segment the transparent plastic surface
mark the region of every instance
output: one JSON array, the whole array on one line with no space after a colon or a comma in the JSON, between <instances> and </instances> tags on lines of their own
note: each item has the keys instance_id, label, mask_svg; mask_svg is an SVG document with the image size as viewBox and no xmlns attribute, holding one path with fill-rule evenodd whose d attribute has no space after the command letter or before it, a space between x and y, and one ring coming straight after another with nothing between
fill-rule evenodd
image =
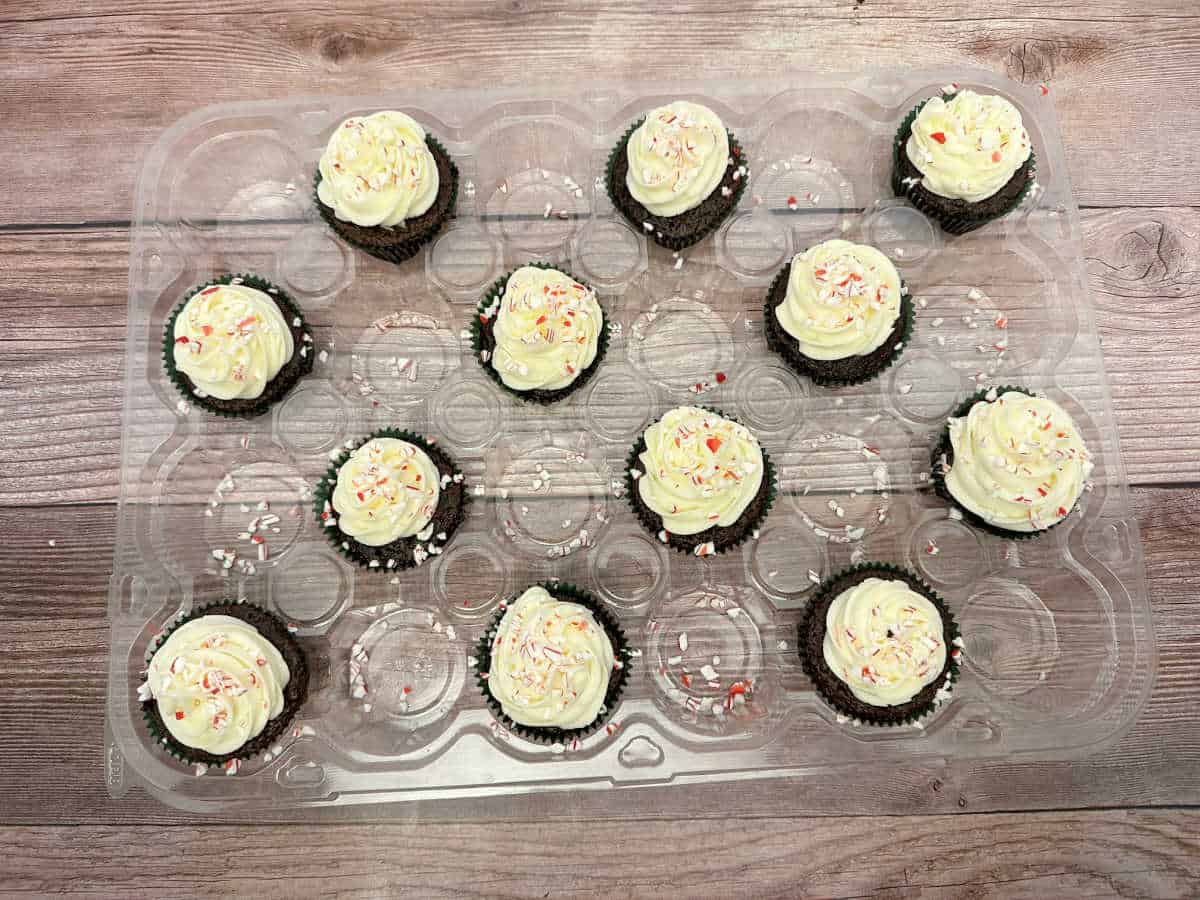
<instances>
[{"instance_id":1,"label":"transparent plastic surface","mask_svg":"<svg viewBox=\"0 0 1200 900\"><path fill-rule=\"evenodd\" d=\"M167 131L148 156L138 188L132 246L119 534L112 581L108 778L114 796L136 783L176 806L227 812L427 801L431 803L572 789L600 791L777 777L846 785L845 792L794 793L791 810L858 814L880 808L860 784L946 761L1020 762L1082 757L1113 741L1134 721L1151 685L1154 655L1138 532L1130 508L1103 365L1080 260L1079 225L1051 107L1034 91L986 73L797 76L789 81L597 87L555 94L426 91L215 106L191 114ZM151 743L135 696L151 639L171 617L202 602L230 597L262 604L294 622L312 668L311 690L290 737L232 777L195 775ZM862 558L915 568L948 600L966 637L964 674L952 699L920 728L879 729L841 721L815 694L796 657L795 627L816 580ZM608 603L640 655L610 727L573 746L541 746L507 733L491 719L471 671L471 650L502 597L546 577L577 583ZM1035 541L1002 541L952 519L928 485L929 449L948 412L980 385L1010 383L1044 392L1068 408L1095 454L1094 484L1070 519ZM778 467L780 496L756 539L722 556L702 560L668 550L640 527L622 494L623 459L642 428L673 404L713 404L753 427ZM913 339L896 365L865 386L825 390L797 376L764 346L764 292L781 265L808 244L838 236L875 244L891 255L918 301ZM475 495L468 517L443 554L401 574L354 568L332 550L310 512L309 491L342 441L392 424L432 435L458 460ZM304 310L321 352L313 372L266 416L228 421L184 404L163 373L160 341L165 319L187 289L218 273L253 271L286 288ZM416 259L395 267L342 244L319 219L311 201L313 171L329 133L346 115L383 108L406 110L443 141L462 172L456 219ZM1010 97L1021 110L1038 155L1038 186L1015 213L962 238L949 238L888 190L892 139L903 114L950 79ZM677 256L653 245L615 213L602 187L606 155L627 126L647 108L678 96L714 107L748 152L752 180L738 209L715 235ZM598 288L611 320L611 349L593 381L566 401L547 407L521 404L488 380L472 356L466 329L481 293L501 272L532 259L561 263ZM233 547L264 500L280 519L253 574L223 570L211 551ZM753 678L754 702L725 713L728 687ZM708 664L715 679L683 679ZM350 655L367 658L351 678Z\"/></svg>"}]
</instances>

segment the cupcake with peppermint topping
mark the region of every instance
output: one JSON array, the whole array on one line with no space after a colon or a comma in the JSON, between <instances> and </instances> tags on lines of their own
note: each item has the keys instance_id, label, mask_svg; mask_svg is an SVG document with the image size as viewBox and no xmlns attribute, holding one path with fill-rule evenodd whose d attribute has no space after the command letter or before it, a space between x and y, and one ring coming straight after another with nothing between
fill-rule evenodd
<instances>
[{"instance_id":1,"label":"cupcake with peppermint topping","mask_svg":"<svg viewBox=\"0 0 1200 900\"><path fill-rule=\"evenodd\" d=\"M913 572L887 564L863 563L834 575L820 584L799 627L799 657L818 694L834 709L840 723L850 720L875 725L898 725L917 722L949 699L959 672L963 643L953 618L942 599Z\"/></svg>"},{"instance_id":2,"label":"cupcake with peppermint topping","mask_svg":"<svg viewBox=\"0 0 1200 900\"><path fill-rule=\"evenodd\" d=\"M627 458L626 491L640 522L664 544L698 557L710 556L737 546L752 534L772 506L775 494L774 469L767 454L747 427L710 409L686 405L669 410L661 419L647 427Z\"/></svg>"},{"instance_id":3,"label":"cupcake with peppermint topping","mask_svg":"<svg viewBox=\"0 0 1200 900\"><path fill-rule=\"evenodd\" d=\"M795 255L777 276L769 289L764 311L764 326L769 348L780 354L793 369L819 383L831 386L860 383L875 377L898 358L912 331L913 303L893 263L875 247L837 239L824 242Z\"/></svg>"},{"instance_id":4,"label":"cupcake with peppermint topping","mask_svg":"<svg viewBox=\"0 0 1200 900\"><path fill-rule=\"evenodd\" d=\"M202 774L207 766L221 766L229 774L236 774L242 761L262 752L278 741L307 697L308 669L304 653L282 620L263 609L243 602L211 604L180 617L159 636L147 653L146 679L137 691L148 730L167 751Z\"/></svg>"},{"instance_id":5,"label":"cupcake with peppermint topping","mask_svg":"<svg viewBox=\"0 0 1200 900\"><path fill-rule=\"evenodd\" d=\"M385 571L412 568L441 553L463 519L468 497L463 485L464 476L450 456L430 439L389 427L358 441L351 441L330 453L333 463L314 491L314 512L327 537L344 556L363 567Z\"/></svg>"},{"instance_id":6,"label":"cupcake with peppermint topping","mask_svg":"<svg viewBox=\"0 0 1200 900\"><path fill-rule=\"evenodd\" d=\"M497 279L480 303L471 326L475 356L489 377L504 389L522 399L543 404L559 401L589 382L606 353L608 338L605 315L594 290L566 271L541 263L529 263Z\"/></svg>"},{"instance_id":7,"label":"cupcake with peppermint topping","mask_svg":"<svg viewBox=\"0 0 1200 900\"><path fill-rule=\"evenodd\" d=\"M978 391L954 412L933 451L932 481L939 496L956 507L971 525L1002 537L1026 538L1038 535L1064 520L1075 507L1086 488L1094 465L1091 455L1070 415L1057 403L1018 388L1005 386Z\"/></svg>"},{"instance_id":8,"label":"cupcake with peppermint topping","mask_svg":"<svg viewBox=\"0 0 1200 900\"><path fill-rule=\"evenodd\" d=\"M610 154L607 167L607 189L614 206L639 231L667 249L680 250L698 242L717 228L737 206L750 175L741 146L713 110L699 104L681 100L653 109L630 127Z\"/></svg>"},{"instance_id":9,"label":"cupcake with peppermint topping","mask_svg":"<svg viewBox=\"0 0 1200 900\"><path fill-rule=\"evenodd\" d=\"M188 402L228 418L260 415L312 370L315 351L312 335L298 307L284 291L261 277L246 274L221 276L192 289L166 321L162 356L168 377Z\"/></svg>"},{"instance_id":10,"label":"cupcake with peppermint topping","mask_svg":"<svg viewBox=\"0 0 1200 900\"><path fill-rule=\"evenodd\" d=\"M632 654L618 624L592 595L562 581L535 584L502 604L478 645L473 663L481 690L496 719L511 731L541 743L567 745L592 733L612 716L628 677Z\"/></svg>"},{"instance_id":11,"label":"cupcake with peppermint topping","mask_svg":"<svg viewBox=\"0 0 1200 900\"><path fill-rule=\"evenodd\" d=\"M413 119L401 112L387 110L346 119L334 130L321 157L315 179L315 203L321 216L339 236L373 256L398 264L410 258L438 234L455 209L459 172L443 146Z\"/></svg>"},{"instance_id":12,"label":"cupcake with peppermint topping","mask_svg":"<svg viewBox=\"0 0 1200 900\"><path fill-rule=\"evenodd\" d=\"M905 197L949 233L962 235L1014 210L1029 191L1036 175L1036 159L1019 110L1007 99L949 85L941 93L917 106L903 121L894 141L892 185L897 196Z\"/></svg>"}]
</instances>

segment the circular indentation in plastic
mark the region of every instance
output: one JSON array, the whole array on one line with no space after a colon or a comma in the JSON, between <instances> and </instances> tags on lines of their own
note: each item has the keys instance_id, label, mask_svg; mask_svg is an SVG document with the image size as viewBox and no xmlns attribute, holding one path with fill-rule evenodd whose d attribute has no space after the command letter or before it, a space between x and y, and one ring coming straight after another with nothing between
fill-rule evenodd
<instances>
[{"instance_id":1,"label":"circular indentation in plastic","mask_svg":"<svg viewBox=\"0 0 1200 900\"><path fill-rule=\"evenodd\" d=\"M867 243L881 250L903 269L904 264L915 264L936 251L941 245L941 229L917 209L899 200L882 201L865 222L865 237Z\"/></svg>"},{"instance_id":2,"label":"circular indentation in plastic","mask_svg":"<svg viewBox=\"0 0 1200 900\"><path fill-rule=\"evenodd\" d=\"M445 625L427 610L405 608L386 615L372 623L350 650L349 694L372 715L388 715L394 724L407 730L423 728L445 717L461 693L466 677L466 653L452 625Z\"/></svg>"},{"instance_id":3,"label":"circular indentation in plastic","mask_svg":"<svg viewBox=\"0 0 1200 900\"><path fill-rule=\"evenodd\" d=\"M847 543L858 540L878 529L886 520L891 506L890 477L879 448L857 437L830 432L794 438L792 449L800 454L801 468L780 465L780 484L804 523L819 537L838 543Z\"/></svg>"},{"instance_id":4,"label":"circular indentation in plastic","mask_svg":"<svg viewBox=\"0 0 1200 900\"><path fill-rule=\"evenodd\" d=\"M591 557L590 565L592 580L600 594L612 605L620 609L636 609L652 599L665 586L667 568L663 546L650 538L641 530L625 529L618 533L608 535Z\"/></svg>"},{"instance_id":5,"label":"circular indentation in plastic","mask_svg":"<svg viewBox=\"0 0 1200 900\"><path fill-rule=\"evenodd\" d=\"M587 395L586 413L593 432L609 440L624 441L633 438L649 420L653 411L653 397L651 387L629 370L604 366L598 372Z\"/></svg>"},{"instance_id":6,"label":"circular indentation in plastic","mask_svg":"<svg viewBox=\"0 0 1200 900\"><path fill-rule=\"evenodd\" d=\"M449 292L457 296L474 298L480 295L485 287L498 275L499 253L495 240L479 224L455 222L436 239L427 258L427 271L431 279Z\"/></svg>"},{"instance_id":7,"label":"circular indentation in plastic","mask_svg":"<svg viewBox=\"0 0 1200 900\"><path fill-rule=\"evenodd\" d=\"M747 564L750 578L772 601L777 608L794 608L801 605L804 597L827 575L827 557L825 544L809 526L791 516L769 517L757 539L747 544Z\"/></svg>"},{"instance_id":8,"label":"circular indentation in plastic","mask_svg":"<svg viewBox=\"0 0 1200 900\"><path fill-rule=\"evenodd\" d=\"M947 518L935 518L921 524L913 530L909 544L909 559L931 583L940 586L957 587L972 583L981 573L985 564L981 542L976 532L960 521Z\"/></svg>"},{"instance_id":9,"label":"circular indentation in plastic","mask_svg":"<svg viewBox=\"0 0 1200 900\"><path fill-rule=\"evenodd\" d=\"M726 266L743 275L754 277L762 277L774 274L789 256L790 246L789 231L779 217L771 215L764 207L755 210L744 212L731 217L719 230L716 239L717 250Z\"/></svg>"},{"instance_id":10,"label":"circular indentation in plastic","mask_svg":"<svg viewBox=\"0 0 1200 900\"><path fill-rule=\"evenodd\" d=\"M459 365L458 338L434 318L419 313L399 312L387 317L386 327L373 325L363 332L351 356L351 388L353 393L364 396L386 408L397 410L412 406L426 399Z\"/></svg>"},{"instance_id":11,"label":"circular indentation in plastic","mask_svg":"<svg viewBox=\"0 0 1200 900\"><path fill-rule=\"evenodd\" d=\"M297 505L308 495L308 485L296 468L283 462L265 460L234 466L223 476L213 489L203 516L201 529L204 542L212 550L211 559L217 566L243 574L252 574L263 566L273 566L290 548L302 529L306 517L296 514Z\"/></svg>"},{"instance_id":12,"label":"circular indentation in plastic","mask_svg":"<svg viewBox=\"0 0 1200 900\"><path fill-rule=\"evenodd\" d=\"M298 232L283 249L279 262L280 277L289 290L301 297L311 298L328 296L342 289L353 280L354 270L353 258L348 249L336 240L324 225L313 225Z\"/></svg>"},{"instance_id":13,"label":"circular indentation in plastic","mask_svg":"<svg viewBox=\"0 0 1200 900\"><path fill-rule=\"evenodd\" d=\"M945 419L953 409L960 395L961 380L957 371L932 354L918 352L906 354L883 382L884 388L899 413L909 420L924 424L938 423Z\"/></svg>"},{"instance_id":14,"label":"circular indentation in plastic","mask_svg":"<svg viewBox=\"0 0 1200 900\"><path fill-rule=\"evenodd\" d=\"M286 398L277 408L276 429L281 441L292 450L306 453L326 450L343 440L348 422L348 415L343 398L324 382L311 383L303 383Z\"/></svg>"},{"instance_id":15,"label":"circular indentation in plastic","mask_svg":"<svg viewBox=\"0 0 1200 900\"><path fill-rule=\"evenodd\" d=\"M684 297L674 297L653 305L634 320L630 328L628 353L631 362L648 377L673 391L687 391L697 384L711 382L717 373L726 373L734 367L734 351L729 326L714 310L702 302Z\"/></svg>"},{"instance_id":16,"label":"circular indentation in plastic","mask_svg":"<svg viewBox=\"0 0 1200 900\"><path fill-rule=\"evenodd\" d=\"M786 367L775 363L766 363L739 374L734 384L742 422L759 433L772 433L794 430L802 420L808 389L795 373Z\"/></svg>"},{"instance_id":17,"label":"circular indentation in plastic","mask_svg":"<svg viewBox=\"0 0 1200 900\"><path fill-rule=\"evenodd\" d=\"M307 543L296 548L289 558L287 565L273 570L270 575L270 593L272 602L279 614L302 629L317 630L327 625L350 605L352 577L345 562L325 545Z\"/></svg>"},{"instance_id":18,"label":"circular indentation in plastic","mask_svg":"<svg viewBox=\"0 0 1200 900\"><path fill-rule=\"evenodd\" d=\"M464 448L473 449L484 446L496 437L500 428L500 404L495 391L479 381L450 381L435 396L432 405L432 412L436 432L450 442Z\"/></svg>"},{"instance_id":19,"label":"circular indentation in plastic","mask_svg":"<svg viewBox=\"0 0 1200 900\"><path fill-rule=\"evenodd\" d=\"M507 594L509 587L506 567L498 557L493 544L473 537L465 538L460 537L442 554L438 557L434 566L433 589L442 606L453 616L464 621L479 621L489 618L501 598Z\"/></svg>"},{"instance_id":20,"label":"circular indentation in plastic","mask_svg":"<svg viewBox=\"0 0 1200 900\"><path fill-rule=\"evenodd\" d=\"M595 287L612 287L619 286L633 277L645 262L645 249L637 234L623 221L612 219L592 219L580 232L575 240L573 257L579 268L579 275Z\"/></svg>"},{"instance_id":21,"label":"circular indentation in plastic","mask_svg":"<svg viewBox=\"0 0 1200 900\"><path fill-rule=\"evenodd\" d=\"M755 197L763 202L757 207L779 222L779 228L791 231L793 249L801 251L818 242L840 236L852 226L847 211L856 208L852 185L831 162L809 156L793 156L771 163L756 174L753 188Z\"/></svg>"},{"instance_id":22,"label":"circular indentation in plastic","mask_svg":"<svg viewBox=\"0 0 1200 900\"><path fill-rule=\"evenodd\" d=\"M596 544L603 526L608 521L607 500L609 479L581 452L552 445L535 448L512 461L500 477L497 489L503 499L498 511L503 531L513 548L538 557L554 559L591 548Z\"/></svg>"},{"instance_id":23,"label":"circular indentation in plastic","mask_svg":"<svg viewBox=\"0 0 1200 900\"><path fill-rule=\"evenodd\" d=\"M740 593L729 586L713 586L697 592L664 600L646 626L647 664L659 703L672 717L690 729L722 733L751 730L767 716L772 688L765 678L761 636L754 618L742 604Z\"/></svg>"},{"instance_id":24,"label":"circular indentation in plastic","mask_svg":"<svg viewBox=\"0 0 1200 900\"><path fill-rule=\"evenodd\" d=\"M1059 656L1059 642L1054 617L1038 595L1025 585L1009 579L993 578L984 581L968 599L959 618L964 639L966 665L977 672L986 688L1004 696L1015 697L1030 692L1039 686Z\"/></svg>"},{"instance_id":25,"label":"circular indentation in plastic","mask_svg":"<svg viewBox=\"0 0 1200 900\"><path fill-rule=\"evenodd\" d=\"M559 246L569 239L588 210L586 198L582 189L569 175L545 169L533 168L510 175L497 190L488 205L488 215L499 219L500 233L514 246L529 249L543 250Z\"/></svg>"}]
</instances>

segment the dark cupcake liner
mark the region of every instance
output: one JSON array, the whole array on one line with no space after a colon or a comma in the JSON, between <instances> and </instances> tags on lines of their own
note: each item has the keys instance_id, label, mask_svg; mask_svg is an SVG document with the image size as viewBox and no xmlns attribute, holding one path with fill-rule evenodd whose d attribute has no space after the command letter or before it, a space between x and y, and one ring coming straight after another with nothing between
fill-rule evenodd
<instances>
[{"instance_id":1,"label":"dark cupcake liner","mask_svg":"<svg viewBox=\"0 0 1200 900\"><path fill-rule=\"evenodd\" d=\"M493 716L511 732L529 740L546 745L561 743L565 745L594 733L611 718L626 684L635 654L630 648L625 635L616 620L600 602L587 592L570 583L544 581L533 584L512 595L513 603L528 587L541 586L556 599L581 605L588 609L606 631L613 646L615 660L621 665L610 676L608 687L601 710L593 722L580 728L568 729L522 725L504 714L501 704L490 692L487 678L491 665L492 641L508 606L507 601L501 604L476 646L476 681Z\"/></svg>"},{"instance_id":2,"label":"dark cupcake liner","mask_svg":"<svg viewBox=\"0 0 1200 900\"><path fill-rule=\"evenodd\" d=\"M943 599L926 583L909 570L885 563L866 562L844 569L823 581L807 605L804 617L798 627L798 653L802 666L821 698L838 713L858 722L882 726L896 726L914 723L932 713L942 704L935 697L949 679L951 685L957 682L960 672L961 649L953 643L960 637L959 628ZM860 701L825 663L822 648L825 632L825 616L831 603L840 593L873 576L903 581L934 604L942 618L944 640L947 648L946 663L941 673L912 699L901 705L879 707Z\"/></svg>"},{"instance_id":3,"label":"dark cupcake liner","mask_svg":"<svg viewBox=\"0 0 1200 900\"><path fill-rule=\"evenodd\" d=\"M304 376L312 371L316 350L310 330L299 308L288 294L267 280L253 274L229 274L209 280L191 289L168 317L163 333L162 358L167 377L187 401L217 415L229 418L250 418L263 414ZM191 298L201 291L215 285L229 285L236 282L267 294L278 306L292 335L294 348L292 357L265 386L262 394L258 398L225 400L197 393L197 388L188 376L177 368L174 356L175 340L173 330L177 318ZM292 324L300 318L300 325Z\"/></svg>"},{"instance_id":4,"label":"dark cupcake liner","mask_svg":"<svg viewBox=\"0 0 1200 900\"><path fill-rule=\"evenodd\" d=\"M905 184L905 179L921 178L922 174L909 160L904 150L912 125L927 100L914 107L904 119L894 139L891 184L895 195L906 199L948 233L958 235L967 233L1010 213L1018 207L1028 194L1036 178L1036 156L1032 148L1029 157L1008 182L995 194L976 203L937 195L923 187L920 182ZM955 95L956 91L943 95L947 100Z\"/></svg>"},{"instance_id":5,"label":"dark cupcake liner","mask_svg":"<svg viewBox=\"0 0 1200 900\"><path fill-rule=\"evenodd\" d=\"M947 422L931 452L931 479L936 495L960 512L965 520L978 529L1002 538L1017 540L1026 540L1037 537L1051 530L1069 517L1065 517L1046 528L1029 532L1013 531L993 525L958 502L953 496L945 483L942 459L944 454L948 467L953 465L954 455ZM960 418L966 415L977 402L987 402L986 395L993 389L999 396L1007 392L1016 392L1032 397L1038 396L1033 392L1013 385L1006 385L981 389L964 400L947 418Z\"/></svg>"},{"instance_id":6,"label":"dark cupcake liner","mask_svg":"<svg viewBox=\"0 0 1200 900\"><path fill-rule=\"evenodd\" d=\"M481 357L482 350L494 355L495 347L494 331L495 315L487 315L487 311L502 297L508 280L517 269L513 269L498 278L491 286L478 304L470 326L473 355L488 377L504 391L524 401L544 405L548 405L564 399L588 383L597 371L607 352L609 340L608 312L596 297L602 313L602 321L598 336L596 356L590 365L578 373L574 381L565 387L553 390L537 389L522 391L512 388L503 382L499 372L491 365L491 355L487 362ZM586 287L592 287L563 267L541 262L528 262L528 266L559 271Z\"/></svg>"},{"instance_id":7,"label":"dark cupcake liner","mask_svg":"<svg viewBox=\"0 0 1200 900\"><path fill-rule=\"evenodd\" d=\"M629 193L624 181L628 166L626 148L630 136L645 120L644 116L630 126L610 153L606 165L606 184L608 194L615 207L638 232L647 236L657 244L673 251L680 251L698 242L717 229L738 206L749 178L749 166L744 151L732 132L727 130L730 148L730 162L720 183L700 205L676 216L657 216L651 213ZM747 167L746 175L734 179L733 175L742 165ZM727 197L721 196L721 187L728 187L732 193ZM645 228L648 222L653 229Z\"/></svg>"},{"instance_id":8,"label":"dark cupcake liner","mask_svg":"<svg viewBox=\"0 0 1200 900\"><path fill-rule=\"evenodd\" d=\"M323 220L346 242L373 256L395 264L403 263L417 254L424 246L440 234L447 220L453 217L457 198L459 179L458 168L440 142L427 133L426 142L433 155L439 171L439 191L432 207L421 215L405 221L404 228L365 227L337 218L333 209L320 202L317 190L322 180L319 168L314 176L313 202Z\"/></svg>"},{"instance_id":9,"label":"dark cupcake liner","mask_svg":"<svg viewBox=\"0 0 1200 900\"><path fill-rule=\"evenodd\" d=\"M315 487L313 511L328 540L342 556L361 567L388 573L422 565L426 560L440 554L449 543L465 515L471 497L465 486L465 477L448 453L436 446L432 440L410 432L393 428L384 428L376 431L342 449ZM430 458L441 476L449 475L452 481L440 490L438 505L431 520L432 534L428 539L420 540L416 535L397 539L387 544L376 547L363 544L341 530L339 514L332 507L332 497L340 467L349 459L351 452L371 440L379 437L394 438L408 442L422 449ZM328 525L332 519L338 524ZM437 537L444 532L445 538Z\"/></svg>"},{"instance_id":10,"label":"dark cupcake liner","mask_svg":"<svg viewBox=\"0 0 1200 900\"><path fill-rule=\"evenodd\" d=\"M146 653L147 665L170 635L182 624L207 615L224 615L239 619L251 625L279 650L289 668L289 683L284 689L284 707L278 716L268 721L263 731L235 751L225 754L214 754L182 744L171 735L159 712L156 700L152 698L141 702L144 724L156 743L185 765L223 766L234 760L245 761L259 755L281 740L308 694L309 669L304 652L282 619L262 608L245 602L220 601L205 604L179 616L163 630Z\"/></svg>"},{"instance_id":11,"label":"dark cupcake liner","mask_svg":"<svg viewBox=\"0 0 1200 900\"><path fill-rule=\"evenodd\" d=\"M776 470L765 447L760 443L764 467L764 477L759 490L747 508L735 523L727 527L713 526L693 535L678 535L665 531L662 517L647 506L640 496L632 470L641 470L640 454L647 448L643 433L635 442L626 458L624 476L625 489L632 509L643 527L657 540L661 541L660 532L666 532L666 544L674 550L693 555L697 547L709 542L713 542L715 555L740 546L760 527L775 502L777 491ZM707 405L690 404L735 422L739 422L736 418Z\"/></svg>"},{"instance_id":12,"label":"dark cupcake liner","mask_svg":"<svg viewBox=\"0 0 1200 900\"><path fill-rule=\"evenodd\" d=\"M901 282L901 310L891 333L882 345L870 354L835 360L815 360L800 352L798 341L784 330L775 316L775 310L784 300L791 267L789 261L777 275L768 291L764 307L764 329L768 347L782 357L793 370L820 385L828 387L844 387L867 382L875 378L895 363L910 340L914 324L914 304L905 284Z\"/></svg>"}]
</instances>

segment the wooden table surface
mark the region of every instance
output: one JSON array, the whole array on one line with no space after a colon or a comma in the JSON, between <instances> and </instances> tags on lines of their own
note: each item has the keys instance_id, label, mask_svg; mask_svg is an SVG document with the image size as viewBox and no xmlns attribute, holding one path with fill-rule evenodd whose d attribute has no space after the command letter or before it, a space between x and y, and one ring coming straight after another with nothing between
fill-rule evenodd
<instances>
[{"instance_id":1,"label":"wooden table surface","mask_svg":"<svg viewBox=\"0 0 1200 900\"><path fill-rule=\"evenodd\" d=\"M98 896L448 894L559 896L572 893L767 896L1163 896L1200 896L1200 626L1195 591L1200 575L1200 426L1194 413L1200 380L1200 100L1200 13L1192 0L797 0L790 2L570 3L530 0L426 6L413 2L233 0L25 0L0 6L0 110L4 201L0 206L0 517L6 538L0 551L0 895L66 893ZM960 784L929 787L957 792L957 815L864 818L756 816L750 800L721 820L594 821L227 826L204 822L146 799L108 800L101 755L107 658L106 593L114 540L131 197L141 158L163 128L196 107L219 101L422 86L513 85L557 79L727 77L802 69L957 65L983 67L1050 88L1082 217L1086 261L1145 555L1159 654L1156 687L1138 723L1119 745L1083 762L981 766Z\"/></svg>"}]
</instances>

